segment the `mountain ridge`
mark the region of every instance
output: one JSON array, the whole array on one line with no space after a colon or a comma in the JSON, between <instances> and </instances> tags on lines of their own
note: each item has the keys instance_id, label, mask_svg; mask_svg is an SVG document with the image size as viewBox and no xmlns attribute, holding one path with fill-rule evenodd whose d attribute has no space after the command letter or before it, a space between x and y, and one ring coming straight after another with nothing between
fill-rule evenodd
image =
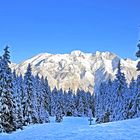
<instances>
[{"instance_id":1,"label":"mountain ridge","mask_svg":"<svg viewBox=\"0 0 140 140\"><path fill-rule=\"evenodd\" d=\"M85 53L81 51L77 50L75 50L68 54L59 54L41 53L20 63L21 64L15 64L11 65L11 68L16 70L17 74L24 74L29 63L30 63L32 67L32 71L34 75L38 74L41 76L47 76L51 88L57 87L58 89L62 88L63 90L67 90L70 88L76 91L78 88L83 90L93 92L91 91L98 90L99 88L100 83L110 78L114 79L116 71L117 71L118 62L121 61L121 63L122 71L125 73L128 84L132 78L132 77L136 78L138 74L136 70L137 61L134 61L129 58L127 59L123 59L118 56L114 53L108 52L110 51L102 52L96 51L96 53Z\"/></svg>"}]
</instances>

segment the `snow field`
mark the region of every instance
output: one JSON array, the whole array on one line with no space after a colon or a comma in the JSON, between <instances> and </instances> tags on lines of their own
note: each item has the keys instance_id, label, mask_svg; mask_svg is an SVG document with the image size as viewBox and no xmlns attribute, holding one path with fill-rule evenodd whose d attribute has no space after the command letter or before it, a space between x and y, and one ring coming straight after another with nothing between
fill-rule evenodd
<instances>
[{"instance_id":1,"label":"snow field","mask_svg":"<svg viewBox=\"0 0 140 140\"><path fill-rule=\"evenodd\" d=\"M47 124L30 125L30 126L24 128L24 130L18 130L18 131L11 134L0 134L0 140L140 140L140 118L136 119L121 121L104 124L98 124L98 125L93 122L93 126L89 126L88 118L84 118L65 117L62 123L55 123L55 118L51 118L51 123Z\"/></svg>"}]
</instances>

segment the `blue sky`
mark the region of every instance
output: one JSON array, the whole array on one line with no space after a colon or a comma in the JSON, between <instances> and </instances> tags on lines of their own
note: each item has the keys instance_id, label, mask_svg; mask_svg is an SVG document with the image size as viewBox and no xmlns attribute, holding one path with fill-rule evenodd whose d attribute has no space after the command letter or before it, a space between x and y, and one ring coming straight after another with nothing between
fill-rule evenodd
<instances>
[{"instance_id":1,"label":"blue sky","mask_svg":"<svg viewBox=\"0 0 140 140\"><path fill-rule=\"evenodd\" d=\"M136 45L138 40L138 26L140 23L140 12L139 8L140 4L140 0L1 0L0 3L0 55L2 52L2 50L7 43L10 47L12 61L18 63L37 54L42 52L55 53L68 53L74 50L80 50L85 52L106 51L110 51L115 53L124 58L128 57L131 58L136 59L135 52L137 49Z\"/></svg>"}]
</instances>

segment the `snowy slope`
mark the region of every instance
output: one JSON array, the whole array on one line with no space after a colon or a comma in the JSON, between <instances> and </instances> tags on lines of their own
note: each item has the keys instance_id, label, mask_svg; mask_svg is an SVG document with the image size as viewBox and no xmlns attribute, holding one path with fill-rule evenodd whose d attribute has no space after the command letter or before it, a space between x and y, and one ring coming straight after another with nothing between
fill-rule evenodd
<instances>
[{"instance_id":1,"label":"snowy slope","mask_svg":"<svg viewBox=\"0 0 140 140\"><path fill-rule=\"evenodd\" d=\"M101 82L109 78L113 79L115 74L118 63L120 59L118 56L112 53L108 52L104 52L88 53L84 53L80 51L74 51L69 54L53 54L43 53L36 56L23 62L18 65L12 65L11 67L16 70L18 74L24 74L26 70L28 64L31 63L34 75L38 73L40 75L47 76L49 81L50 86L53 88L56 86L58 88L62 88L66 91L69 87L70 88L76 91L77 89L78 88L86 90L93 92L93 88L94 86L97 90ZM128 59L125 60L121 59L122 67L123 70L126 75L128 82L133 78L131 77L136 77L137 73L136 70L136 66L137 62L132 60Z\"/></svg>"},{"instance_id":2,"label":"snowy slope","mask_svg":"<svg viewBox=\"0 0 140 140\"><path fill-rule=\"evenodd\" d=\"M18 131L8 135L9 134L0 134L0 140L140 140L140 118L136 119L129 120L116 122L111 123L103 124L98 125L94 124L91 126L88 125L88 118L75 118L71 117L73 118L64 118L64 120L63 122L59 124L54 122L54 121L53 117L50 124L35 125L27 127L22 131Z\"/></svg>"}]
</instances>

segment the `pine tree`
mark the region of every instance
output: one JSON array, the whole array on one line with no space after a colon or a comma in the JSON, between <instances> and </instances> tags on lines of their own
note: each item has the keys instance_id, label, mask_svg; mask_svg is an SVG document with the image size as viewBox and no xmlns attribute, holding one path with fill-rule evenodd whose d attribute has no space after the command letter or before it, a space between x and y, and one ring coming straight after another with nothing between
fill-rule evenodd
<instances>
[{"instance_id":1,"label":"pine tree","mask_svg":"<svg viewBox=\"0 0 140 140\"><path fill-rule=\"evenodd\" d=\"M18 93L19 93L18 96L18 113L19 123L20 125L19 126L22 130L22 126L24 126L25 121L23 117L23 113L24 99L24 94L25 96L24 91L24 87L23 89L24 85L24 84L23 80L24 82L22 75L21 75L17 77L17 81Z\"/></svg>"},{"instance_id":2,"label":"pine tree","mask_svg":"<svg viewBox=\"0 0 140 140\"><path fill-rule=\"evenodd\" d=\"M1 94L0 92L1 97L1 101L0 118L0 126L2 127L1 131L4 132L10 133L11 132L16 130L15 116L14 115L13 108L15 107L13 99L13 95L12 86L13 86L12 81L12 75L11 70L9 66L10 61L10 57L8 49L10 47L6 46L5 50L4 48L4 53L2 58L1 61L1 77L2 75L1 80L2 81L1 84L2 89L1 87Z\"/></svg>"},{"instance_id":3,"label":"pine tree","mask_svg":"<svg viewBox=\"0 0 140 140\"><path fill-rule=\"evenodd\" d=\"M2 99L3 85L3 73L4 75L3 70L3 66L2 57L0 57L0 133L3 132L4 132L4 128L2 122L2 112L3 114L2 109Z\"/></svg>"},{"instance_id":4,"label":"pine tree","mask_svg":"<svg viewBox=\"0 0 140 140\"><path fill-rule=\"evenodd\" d=\"M138 75L137 80L137 89L136 102L137 118L138 117L140 117L140 75ZM137 57L140 58L140 40L137 46L139 49L137 53L136 54ZM137 65L137 70L140 71L140 60Z\"/></svg>"},{"instance_id":5,"label":"pine tree","mask_svg":"<svg viewBox=\"0 0 140 140\"><path fill-rule=\"evenodd\" d=\"M140 39L139 42L137 46L139 49L137 53L136 54L137 57L140 58ZM137 70L140 71L140 60L137 65Z\"/></svg>"},{"instance_id":6,"label":"pine tree","mask_svg":"<svg viewBox=\"0 0 140 140\"><path fill-rule=\"evenodd\" d=\"M25 92L25 82L21 74L19 77L19 85L20 85L19 89L20 93L20 97L21 107L20 106L21 110L22 122L23 127L24 126L28 125L27 124L26 118L27 110L27 101L26 103L27 99L27 94Z\"/></svg>"},{"instance_id":7,"label":"pine tree","mask_svg":"<svg viewBox=\"0 0 140 140\"><path fill-rule=\"evenodd\" d=\"M137 91L135 99L136 107L135 105L136 108L136 113L137 111L136 116L136 117L140 117L140 75L138 75L137 82L137 86L136 84L137 88Z\"/></svg>"},{"instance_id":8,"label":"pine tree","mask_svg":"<svg viewBox=\"0 0 140 140\"><path fill-rule=\"evenodd\" d=\"M97 98L95 98L96 100L95 104L96 102L96 113L95 111L96 121L98 123L104 123L104 119L106 111L105 105L106 103L107 98L106 95L107 97L106 90L106 83L104 82L105 83L101 83L100 88L98 92L98 94L97 92L95 97Z\"/></svg>"},{"instance_id":9,"label":"pine tree","mask_svg":"<svg viewBox=\"0 0 140 140\"><path fill-rule=\"evenodd\" d=\"M78 111L78 115L79 117L83 117L84 115L84 107L82 97L80 97L79 100L78 107L77 105Z\"/></svg>"},{"instance_id":10,"label":"pine tree","mask_svg":"<svg viewBox=\"0 0 140 140\"><path fill-rule=\"evenodd\" d=\"M24 113L25 119L25 121L27 125L29 124L33 124L37 123L37 118L35 110L35 107L34 100L35 102L34 98L35 100L34 92L33 79L31 65L29 64L27 68L27 70L24 77L25 87L25 91L26 95L24 96L26 96L25 103L26 104L25 107L25 113L24 111L25 115Z\"/></svg>"},{"instance_id":11,"label":"pine tree","mask_svg":"<svg viewBox=\"0 0 140 140\"><path fill-rule=\"evenodd\" d=\"M49 86L48 88L48 82L46 78L45 81L43 77L40 79L38 75L36 75L35 79L36 83L35 81L36 84L35 85L36 89L35 87L36 97L36 108L38 113L38 117L39 123L48 123L50 122L49 115L48 110L49 112L49 107L50 101L49 103L50 96L49 98L50 94L50 91L48 94L48 90Z\"/></svg>"},{"instance_id":12,"label":"pine tree","mask_svg":"<svg viewBox=\"0 0 140 140\"><path fill-rule=\"evenodd\" d=\"M78 117L78 112L76 107L74 110L73 116L75 117Z\"/></svg>"},{"instance_id":13,"label":"pine tree","mask_svg":"<svg viewBox=\"0 0 140 140\"><path fill-rule=\"evenodd\" d=\"M43 115L44 115L43 112L43 103L44 99L43 101L43 95L42 82L38 74L34 77L33 76L34 81L33 79L34 83L33 82L34 87L34 92L33 90L34 96L34 111L36 118L36 123L43 123L43 118L44 120Z\"/></svg>"},{"instance_id":14,"label":"pine tree","mask_svg":"<svg viewBox=\"0 0 140 140\"><path fill-rule=\"evenodd\" d=\"M120 61L118 65L118 70L116 76L116 78L114 82L115 91L114 89L116 96L114 97L116 97L115 101L116 105L114 106L116 106L114 110L114 114L116 122L117 120L121 120L124 119L125 115L124 117L125 106L126 108L125 98L127 95L126 96L127 92L127 86L126 79L124 73L121 72L121 66Z\"/></svg>"},{"instance_id":15,"label":"pine tree","mask_svg":"<svg viewBox=\"0 0 140 140\"><path fill-rule=\"evenodd\" d=\"M66 102L65 100L66 104L66 116L72 116L74 113L75 106L73 98L72 90L70 89L69 89L66 96Z\"/></svg>"},{"instance_id":16,"label":"pine tree","mask_svg":"<svg viewBox=\"0 0 140 140\"><path fill-rule=\"evenodd\" d=\"M23 121L22 115L21 104L21 98L20 100L21 95L20 90L21 86L20 79L16 74L15 70L14 69L13 76L13 98L15 106L13 109L14 111L15 116L16 114L16 128L18 129L22 129L23 124L22 120Z\"/></svg>"},{"instance_id":17,"label":"pine tree","mask_svg":"<svg viewBox=\"0 0 140 140\"><path fill-rule=\"evenodd\" d=\"M113 111L115 107L115 100L117 95L114 91L114 90L112 89L117 89L115 87L113 88L114 84L114 82L109 79L109 80L106 86L106 97L107 95L106 100L107 100L106 103L106 109L105 109L107 114L107 111L109 115L110 113L109 120L110 122L113 121L114 117L113 119Z\"/></svg>"},{"instance_id":18,"label":"pine tree","mask_svg":"<svg viewBox=\"0 0 140 140\"><path fill-rule=\"evenodd\" d=\"M90 99L89 101L90 97L90 94L87 92L83 91L83 97L84 111L84 115L87 116L88 116L89 111L90 107Z\"/></svg>"},{"instance_id":19,"label":"pine tree","mask_svg":"<svg viewBox=\"0 0 140 140\"><path fill-rule=\"evenodd\" d=\"M57 91L56 87L52 90L51 97L51 116L55 116L56 114L55 115L56 111L57 103L56 105L58 98L57 100L58 95L58 91Z\"/></svg>"},{"instance_id":20,"label":"pine tree","mask_svg":"<svg viewBox=\"0 0 140 140\"><path fill-rule=\"evenodd\" d=\"M56 117L55 121L59 123L62 122L63 118L63 115L61 103L60 101L57 101L57 105L55 113L56 115Z\"/></svg>"},{"instance_id":21,"label":"pine tree","mask_svg":"<svg viewBox=\"0 0 140 140\"><path fill-rule=\"evenodd\" d=\"M90 107L92 111L93 115L94 118L95 116L95 95L90 93Z\"/></svg>"},{"instance_id":22,"label":"pine tree","mask_svg":"<svg viewBox=\"0 0 140 140\"><path fill-rule=\"evenodd\" d=\"M44 115L45 113L44 119L45 124L46 123L50 123L50 116L48 111L46 109L45 111Z\"/></svg>"},{"instance_id":23,"label":"pine tree","mask_svg":"<svg viewBox=\"0 0 140 140\"><path fill-rule=\"evenodd\" d=\"M133 77L129 86L129 93L128 91L129 96L128 101L126 113L127 113L127 118L129 119L134 118L137 112L136 111L136 104L135 99L136 101L136 94L137 96L136 91L137 93L136 86L136 79L135 81Z\"/></svg>"},{"instance_id":24,"label":"pine tree","mask_svg":"<svg viewBox=\"0 0 140 140\"><path fill-rule=\"evenodd\" d=\"M63 121L63 112L62 108L63 108L61 95L58 93L57 96L57 100L55 112L56 117L55 121L59 123Z\"/></svg>"},{"instance_id":25,"label":"pine tree","mask_svg":"<svg viewBox=\"0 0 140 140\"><path fill-rule=\"evenodd\" d=\"M43 101L43 103L44 109L48 112L49 112L50 115L51 113L51 92L50 87L48 83L47 76L44 80L43 76L41 81L42 81L43 98L44 103Z\"/></svg>"}]
</instances>

